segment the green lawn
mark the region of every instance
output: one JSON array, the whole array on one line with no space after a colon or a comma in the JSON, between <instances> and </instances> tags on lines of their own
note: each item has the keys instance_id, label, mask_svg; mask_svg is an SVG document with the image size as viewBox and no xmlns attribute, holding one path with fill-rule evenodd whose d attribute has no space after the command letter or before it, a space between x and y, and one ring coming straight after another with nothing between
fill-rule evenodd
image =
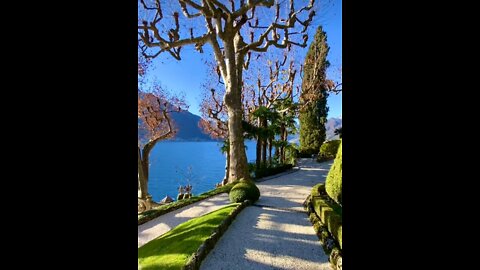
<instances>
[{"instance_id":1,"label":"green lawn","mask_svg":"<svg viewBox=\"0 0 480 270\"><path fill-rule=\"evenodd\" d=\"M153 209L144 212L138 215L138 225L142 224L159 216L194 203L208 198L221 193L228 193L233 186L239 182L234 182L224 186L214 189L191 198L178 201L157 207Z\"/></svg>"},{"instance_id":2,"label":"green lawn","mask_svg":"<svg viewBox=\"0 0 480 270\"><path fill-rule=\"evenodd\" d=\"M200 217L195 218L179 225L172 230L146 244L138 249L138 260L142 270L163 269L181 269L188 259L191 254L195 252L202 243L211 235L213 231L240 203L234 203Z\"/></svg>"}]
</instances>

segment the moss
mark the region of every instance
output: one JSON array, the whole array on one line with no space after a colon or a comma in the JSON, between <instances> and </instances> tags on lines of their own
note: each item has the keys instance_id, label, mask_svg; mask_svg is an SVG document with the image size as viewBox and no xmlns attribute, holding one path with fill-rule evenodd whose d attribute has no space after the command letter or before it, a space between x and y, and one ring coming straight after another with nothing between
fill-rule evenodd
<instances>
[{"instance_id":1,"label":"moss","mask_svg":"<svg viewBox=\"0 0 480 270\"><path fill-rule=\"evenodd\" d=\"M326 191L330 198L331 198L337 203L341 205L342 203L342 145L340 144L335 160L327 176L326 181Z\"/></svg>"}]
</instances>

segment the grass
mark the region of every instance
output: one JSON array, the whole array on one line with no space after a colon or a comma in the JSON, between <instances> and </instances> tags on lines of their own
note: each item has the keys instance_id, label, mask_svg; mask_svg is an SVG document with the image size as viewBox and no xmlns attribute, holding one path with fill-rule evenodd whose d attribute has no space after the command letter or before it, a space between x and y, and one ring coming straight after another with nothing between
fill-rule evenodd
<instances>
[{"instance_id":1,"label":"grass","mask_svg":"<svg viewBox=\"0 0 480 270\"><path fill-rule=\"evenodd\" d=\"M205 199L221 193L228 193L230 190L237 182L234 182L218 188L217 188L207 192L201 194L197 196L194 196L188 199L178 201L157 207L153 209L144 212L138 215L138 225L142 224L157 217L167 213L186 206L191 204Z\"/></svg>"},{"instance_id":2,"label":"grass","mask_svg":"<svg viewBox=\"0 0 480 270\"><path fill-rule=\"evenodd\" d=\"M205 240L211 235L214 230L240 203L234 203L202 216L190 220L177 226L172 230L146 244L138 249L138 262L142 270L164 269L166 270L181 269L189 259L190 255L194 253Z\"/></svg>"}]
</instances>

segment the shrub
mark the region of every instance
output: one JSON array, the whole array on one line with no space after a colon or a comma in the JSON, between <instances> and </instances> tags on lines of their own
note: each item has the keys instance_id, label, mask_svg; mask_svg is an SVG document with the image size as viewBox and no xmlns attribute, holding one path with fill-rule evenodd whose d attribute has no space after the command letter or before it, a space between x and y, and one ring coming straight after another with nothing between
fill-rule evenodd
<instances>
[{"instance_id":1,"label":"shrub","mask_svg":"<svg viewBox=\"0 0 480 270\"><path fill-rule=\"evenodd\" d=\"M336 157L336 154L341 143L341 140L334 140L330 141L324 142L320 148L318 155L317 161L321 162L322 161L333 159Z\"/></svg>"},{"instance_id":2,"label":"shrub","mask_svg":"<svg viewBox=\"0 0 480 270\"><path fill-rule=\"evenodd\" d=\"M233 187L230 191L229 196L230 201L236 203L238 202L242 202L246 200L250 200L254 202L258 200L260 196L260 192L258 188L253 181L245 180L241 179L239 183L234 186Z\"/></svg>"},{"instance_id":3,"label":"shrub","mask_svg":"<svg viewBox=\"0 0 480 270\"><path fill-rule=\"evenodd\" d=\"M254 164L250 166L250 167L254 174L254 178L257 179L264 177L274 175L283 172L292 168L294 166L291 164L278 164L274 166L264 167L265 166L260 167L257 171Z\"/></svg>"},{"instance_id":4,"label":"shrub","mask_svg":"<svg viewBox=\"0 0 480 270\"><path fill-rule=\"evenodd\" d=\"M322 183L316 185L312 188L311 195L314 196L318 196L326 194L325 191L325 185Z\"/></svg>"},{"instance_id":5,"label":"shrub","mask_svg":"<svg viewBox=\"0 0 480 270\"><path fill-rule=\"evenodd\" d=\"M331 198L337 203L341 205L342 203L342 147L340 143L335 160L327 176L325 185L327 194Z\"/></svg>"},{"instance_id":6,"label":"shrub","mask_svg":"<svg viewBox=\"0 0 480 270\"><path fill-rule=\"evenodd\" d=\"M310 151L300 150L297 155L298 158L312 158L312 155L316 154L316 152L313 152L311 149Z\"/></svg>"},{"instance_id":7,"label":"shrub","mask_svg":"<svg viewBox=\"0 0 480 270\"><path fill-rule=\"evenodd\" d=\"M322 191L325 187L324 184L321 184L314 186L311 192L312 197L311 200L313 208L315 212L322 222L326 226L333 237L338 241L340 248L342 248L342 212L341 207L334 202L330 200L328 196Z\"/></svg>"}]
</instances>

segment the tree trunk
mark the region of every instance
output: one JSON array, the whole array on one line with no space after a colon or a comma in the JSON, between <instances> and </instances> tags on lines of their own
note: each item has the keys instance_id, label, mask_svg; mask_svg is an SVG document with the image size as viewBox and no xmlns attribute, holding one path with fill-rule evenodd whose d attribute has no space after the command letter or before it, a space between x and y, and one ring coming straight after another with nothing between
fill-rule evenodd
<instances>
[{"instance_id":1,"label":"tree trunk","mask_svg":"<svg viewBox=\"0 0 480 270\"><path fill-rule=\"evenodd\" d=\"M284 134L284 141L288 143L288 131L285 127ZM283 150L282 163L285 163L286 159L286 151L285 146Z\"/></svg>"},{"instance_id":2,"label":"tree trunk","mask_svg":"<svg viewBox=\"0 0 480 270\"><path fill-rule=\"evenodd\" d=\"M264 166L266 166L267 160L267 140L263 139L265 140L262 140L262 162ZM266 129L267 127L267 121L266 119L262 119L261 126L262 128Z\"/></svg>"},{"instance_id":3,"label":"tree trunk","mask_svg":"<svg viewBox=\"0 0 480 270\"><path fill-rule=\"evenodd\" d=\"M278 146L275 146L274 158L277 158L278 161L280 158L280 146L276 145Z\"/></svg>"},{"instance_id":4,"label":"tree trunk","mask_svg":"<svg viewBox=\"0 0 480 270\"><path fill-rule=\"evenodd\" d=\"M285 161L285 148L283 144L283 142L280 148L280 162L283 164ZM281 131L280 129L281 135L281 141L284 142L286 141L285 131L286 132L285 124L281 124Z\"/></svg>"},{"instance_id":5,"label":"tree trunk","mask_svg":"<svg viewBox=\"0 0 480 270\"><path fill-rule=\"evenodd\" d=\"M225 154L226 158L226 161L225 174L224 178L222 182L222 185L224 185L228 183L229 175L230 158L230 157L228 150Z\"/></svg>"},{"instance_id":6,"label":"tree trunk","mask_svg":"<svg viewBox=\"0 0 480 270\"><path fill-rule=\"evenodd\" d=\"M250 179L244 143L242 123L243 114L241 98L242 68L244 55L235 54L235 48L233 40L228 40L228 38L224 41L225 59L227 72L225 80L226 90L224 101L227 109L228 117L228 124L230 164L228 181L231 182L242 178L246 179Z\"/></svg>"},{"instance_id":7,"label":"tree trunk","mask_svg":"<svg viewBox=\"0 0 480 270\"><path fill-rule=\"evenodd\" d=\"M148 195L148 172L145 171L144 161L142 158L140 149L138 146L138 186L139 184L138 191L138 198L145 200L147 199Z\"/></svg>"},{"instance_id":8,"label":"tree trunk","mask_svg":"<svg viewBox=\"0 0 480 270\"><path fill-rule=\"evenodd\" d=\"M262 141L260 135L257 135L256 150L256 167L257 171L259 169L261 164L262 146ZM257 118L257 127L261 128L261 119L259 118Z\"/></svg>"},{"instance_id":9,"label":"tree trunk","mask_svg":"<svg viewBox=\"0 0 480 270\"><path fill-rule=\"evenodd\" d=\"M268 140L269 156L269 164L271 167L272 161L272 139L271 136Z\"/></svg>"}]
</instances>

